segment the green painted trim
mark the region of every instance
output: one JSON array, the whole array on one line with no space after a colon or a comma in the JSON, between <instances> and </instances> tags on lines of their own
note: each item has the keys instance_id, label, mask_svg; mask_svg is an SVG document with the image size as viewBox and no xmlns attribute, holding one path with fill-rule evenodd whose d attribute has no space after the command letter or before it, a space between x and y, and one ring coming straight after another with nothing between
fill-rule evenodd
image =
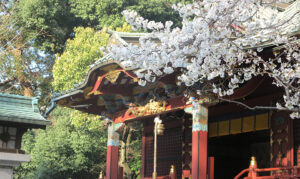
<instances>
[{"instance_id":1,"label":"green painted trim","mask_svg":"<svg viewBox=\"0 0 300 179\"><path fill-rule=\"evenodd\" d=\"M192 114L192 107L186 107L188 108L184 108L184 111L189 114Z\"/></svg>"},{"instance_id":2,"label":"green painted trim","mask_svg":"<svg viewBox=\"0 0 300 179\"><path fill-rule=\"evenodd\" d=\"M123 128L125 124L123 123L116 123L118 124L114 124L114 131L118 131L122 128Z\"/></svg>"}]
</instances>

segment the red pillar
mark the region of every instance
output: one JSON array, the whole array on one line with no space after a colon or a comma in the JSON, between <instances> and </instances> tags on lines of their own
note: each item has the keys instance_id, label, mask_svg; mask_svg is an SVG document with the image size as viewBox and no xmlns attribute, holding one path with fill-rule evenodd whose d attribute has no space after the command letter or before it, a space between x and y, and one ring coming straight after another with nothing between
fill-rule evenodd
<instances>
[{"instance_id":1,"label":"red pillar","mask_svg":"<svg viewBox=\"0 0 300 179\"><path fill-rule=\"evenodd\" d=\"M197 102L193 102L193 110L192 108L193 122L192 143L192 179L206 179L207 177L207 142L208 120L208 112L206 107L202 106Z\"/></svg>"},{"instance_id":2,"label":"red pillar","mask_svg":"<svg viewBox=\"0 0 300 179\"><path fill-rule=\"evenodd\" d=\"M118 133L114 131L114 124L111 124L108 128L108 136L107 147L107 151L106 170L106 179L117 179L118 177L118 171L119 147L119 135Z\"/></svg>"},{"instance_id":3,"label":"red pillar","mask_svg":"<svg viewBox=\"0 0 300 179\"><path fill-rule=\"evenodd\" d=\"M208 179L214 179L214 157L209 157L208 160Z\"/></svg>"}]
</instances>

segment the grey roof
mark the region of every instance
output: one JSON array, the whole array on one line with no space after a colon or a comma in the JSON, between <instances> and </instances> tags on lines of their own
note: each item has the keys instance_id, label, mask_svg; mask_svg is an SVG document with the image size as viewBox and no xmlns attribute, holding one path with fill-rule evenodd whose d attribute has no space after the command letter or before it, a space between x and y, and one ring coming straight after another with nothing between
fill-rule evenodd
<instances>
[{"instance_id":1,"label":"grey roof","mask_svg":"<svg viewBox=\"0 0 300 179\"><path fill-rule=\"evenodd\" d=\"M0 121L4 121L8 122L19 123L29 124L36 125L46 125L51 124L51 121L47 120L43 117L42 117L38 108L38 99L33 97L26 97L18 95L6 94L0 93Z\"/></svg>"}]
</instances>

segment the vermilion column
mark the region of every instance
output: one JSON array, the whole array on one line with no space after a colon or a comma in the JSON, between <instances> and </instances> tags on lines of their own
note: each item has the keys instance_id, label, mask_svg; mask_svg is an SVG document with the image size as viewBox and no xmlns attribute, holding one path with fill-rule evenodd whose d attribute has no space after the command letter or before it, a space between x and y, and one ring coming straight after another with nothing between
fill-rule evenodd
<instances>
[{"instance_id":1,"label":"vermilion column","mask_svg":"<svg viewBox=\"0 0 300 179\"><path fill-rule=\"evenodd\" d=\"M107 147L107 151L106 170L106 178L109 179L117 179L118 177L118 171L119 147L119 135L116 131L115 133L114 124L110 124L108 128L108 136Z\"/></svg>"},{"instance_id":2,"label":"vermilion column","mask_svg":"<svg viewBox=\"0 0 300 179\"><path fill-rule=\"evenodd\" d=\"M206 107L202 106L197 102L193 102L192 113L193 122L192 131L192 179L206 179L207 177L207 143L208 121L208 111Z\"/></svg>"}]
</instances>

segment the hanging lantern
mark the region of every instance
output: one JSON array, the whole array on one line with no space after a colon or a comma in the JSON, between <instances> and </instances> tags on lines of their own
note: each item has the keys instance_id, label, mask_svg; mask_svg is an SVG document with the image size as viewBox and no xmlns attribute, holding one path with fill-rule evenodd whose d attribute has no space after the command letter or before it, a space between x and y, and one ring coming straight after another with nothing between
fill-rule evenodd
<instances>
[{"instance_id":1,"label":"hanging lantern","mask_svg":"<svg viewBox=\"0 0 300 179\"><path fill-rule=\"evenodd\" d=\"M163 135L164 131L164 125L162 123L162 119L161 121L158 115L156 118L155 116L154 123L154 160L153 165L154 163L153 170L152 179L157 179L156 164L157 160L156 156L157 158L157 135Z\"/></svg>"},{"instance_id":2,"label":"hanging lantern","mask_svg":"<svg viewBox=\"0 0 300 179\"><path fill-rule=\"evenodd\" d=\"M157 134L160 135L164 135L164 124L160 123L158 123L157 126Z\"/></svg>"}]
</instances>

